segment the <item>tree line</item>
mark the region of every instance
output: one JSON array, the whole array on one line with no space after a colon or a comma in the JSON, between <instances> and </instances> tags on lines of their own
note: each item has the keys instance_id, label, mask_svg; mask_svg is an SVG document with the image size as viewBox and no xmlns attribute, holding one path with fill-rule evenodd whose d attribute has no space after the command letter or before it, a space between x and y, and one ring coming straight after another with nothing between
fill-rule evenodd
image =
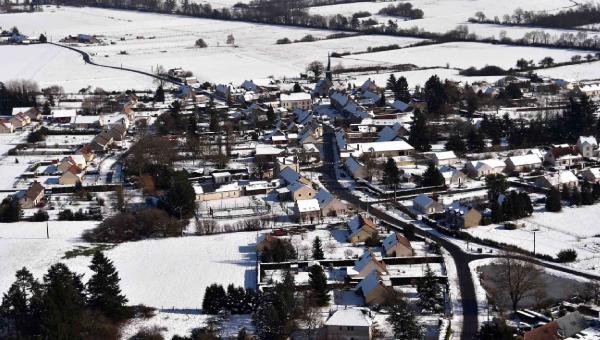
<instances>
[{"instance_id":1,"label":"tree line","mask_svg":"<svg viewBox=\"0 0 600 340\"><path fill-rule=\"evenodd\" d=\"M96 252L89 267L92 273L86 284L82 280L82 276L71 271L66 265L59 263L52 265L40 282L25 267L16 272L16 279L2 298L0 306L0 333L4 339L81 339L86 338L119 339L119 323L133 316L134 310L126 306L128 300L121 292L119 285L120 279L113 263L100 252Z\"/></svg>"}]
</instances>

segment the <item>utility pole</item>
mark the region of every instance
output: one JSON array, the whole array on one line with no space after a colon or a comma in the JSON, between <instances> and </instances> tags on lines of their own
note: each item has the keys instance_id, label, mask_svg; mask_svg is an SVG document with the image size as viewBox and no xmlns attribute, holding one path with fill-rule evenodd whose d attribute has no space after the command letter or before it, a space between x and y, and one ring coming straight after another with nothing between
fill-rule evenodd
<instances>
[{"instance_id":1,"label":"utility pole","mask_svg":"<svg viewBox=\"0 0 600 340\"><path fill-rule=\"evenodd\" d=\"M536 232L534 229L533 234L533 253L535 256L536 252Z\"/></svg>"},{"instance_id":2,"label":"utility pole","mask_svg":"<svg viewBox=\"0 0 600 340\"><path fill-rule=\"evenodd\" d=\"M47 220L46 229L47 239L49 239L49 223Z\"/></svg>"}]
</instances>

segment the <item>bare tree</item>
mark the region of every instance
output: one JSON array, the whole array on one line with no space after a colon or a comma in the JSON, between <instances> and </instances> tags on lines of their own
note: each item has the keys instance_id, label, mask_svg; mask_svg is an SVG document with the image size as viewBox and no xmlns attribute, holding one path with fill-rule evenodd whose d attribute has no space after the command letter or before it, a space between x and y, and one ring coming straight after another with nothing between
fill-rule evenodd
<instances>
[{"instance_id":1,"label":"bare tree","mask_svg":"<svg viewBox=\"0 0 600 340\"><path fill-rule=\"evenodd\" d=\"M534 298L537 302L545 292L544 282L542 279L542 271L533 264L523 260L515 258L511 254L507 254L494 263L495 273L490 279L495 288L496 296L497 300L501 300L505 296L509 298L513 312L517 311L519 303L528 298Z\"/></svg>"},{"instance_id":2,"label":"bare tree","mask_svg":"<svg viewBox=\"0 0 600 340\"><path fill-rule=\"evenodd\" d=\"M314 76L315 79L318 79L324 71L324 64L318 61L313 61L306 66L306 71L308 72L312 72Z\"/></svg>"}]
</instances>

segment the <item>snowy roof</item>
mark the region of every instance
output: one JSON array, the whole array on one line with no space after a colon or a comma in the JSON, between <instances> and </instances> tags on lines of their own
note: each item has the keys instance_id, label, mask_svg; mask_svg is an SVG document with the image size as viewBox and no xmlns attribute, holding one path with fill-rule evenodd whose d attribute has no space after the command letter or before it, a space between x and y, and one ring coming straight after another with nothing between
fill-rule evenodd
<instances>
[{"instance_id":1,"label":"snowy roof","mask_svg":"<svg viewBox=\"0 0 600 340\"><path fill-rule=\"evenodd\" d=\"M352 174L356 174L363 166L360 162L353 157L351 156L352 157L348 157L345 163L345 165Z\"/></svg>"},{"instance_id":2,"label":"snowy roof","mask_svg":"<svg viewBox=\"0 0 600 340\"><path fill-rule=\"evenodd\" d=\"M289 167L285 167L279 174L279 177L283 179L288 183L292 183L297 181L302 177L296 171Z\"/></svg>"},{"instance_id":3,"label":"snowy roof","mask_svg":"<svg viewBox=\"0 0 600 340\"><path fill-rule=\"evenodd\" d=\"M372 319L365 310L360 309L356 308L348 308L346 309L337 310L326 322L325 325L330 326L345 326L366 327L370 327L372 323Z\"/></svg>"},{"instance_id":4,"label":"snowy roof","mask_svg":"<svg viewBox=\"0 0 600 340\"><path fill-rule=\"evenodd\" d=\"M77 115L77 111L74 109L53 109L52 112L52 117L55 118L69 118L74 117Z\"/></svg>"},{"instance_id":5,"label":"snowy roof","mask_svg":"<svg viewBox=\"0 0 600 340\"><path fill-rule=\"evenodd\" d=\"M593 136L580 136L578 141L580 145L581 144L587 143L595 146L599 146L598 145L596 138Z\"/></svg>"},{"instance_id":6,"label":"snowy roof","mask_svg":"<svg viewBox=\"0 0 600 340\"><path fill-rule=\"evenodd\" d=\"M309 93L301 92L296 92L294 93L286 94L282 93L280 96L280 101L294 101L307 100L311 100L311 96Z\"/></svg>"},{"instance_id":7,"label":"snowy roof","mask_svg":"<svg viewBox=\"0 0 600 340\"><path fill-rule=\"evenodd\" d=\"M324 189L320 189L316 194L315 197L321 205L329 203L334 198L332 194L331 196L331 193Z\"/></svg>"},{"instance_id":8,"label":"snowy roof","mask_svg":"<svg viewBox=\"0 0 600 340\"><path fill-rule=\"evenodd\" d=\"M354 271L359 272L364 268L365 268L368 263L374 260L379 262L382 258L371 251L372 250L367 250L360 257L359 256L355 262Z\"/></svg>"},{"instance_id":9,"label":"snowy roof","mask_svg":"<svg viewBox=\"0 0 600 340\"><path fill-rule=\"evenodd\" d=\"M421 207L426 207L430 204L434 202L435 201L431 198L423 194L421 194L416 197L415 197L413 201L414 205L417 205Z\"/></svg>"},{"instance_id":10,"label":"snowy roof","mask_svg":"<svg viewBox=\"0 0 600 340\"><path fill-rule=\"evenodd\" d=\"M255 150L255 154L258 155L277 155L281 154L284 150L279 148L267 145L261 144L256 146Z\"/></svg>"},{"instance_id":11,"label":"snowy roof","mask_svg":"<svg viewBox=\"0 0 600 340\"><path fill-rule=\"evenodd\" d=\"M403 102L399 100L396 100L391 104L392 108L393 108L399 111L405 111L410 107L409 104Z\"/></svg>"},{"instance_id":12,"label":"snowy roof","mask_svg":"<svg viewBox=\"0 0 600 340\"><path fill-rule=\"evenodd\" d=\"M291 183L287 186L288 190L293 193L294 192L298 191L307 187L307 186L301 183L296 181Z\"/></svg>"},{"instance_id":13,"label":"snowy roof","mask_svg":"<svg viewBox=\"0 0 600 340\"><path fill-rule=\"evenodd\" d=\"M476 169L478 170L484 165L485 165L491 168L503 168L507 165L501 160L493 158L492 158L490 159L481 160L475 161L471 161L472 166Z\"/></svg>"},{"instance_id":14,"label":"snowy roof","mask_svg":"<svg viewBox=\"0 0 600 340\"><path fill-rule=\"evenodd\" d=\"M318 211L320 210L319 203L317 199L308 199L304 200L300 200L296 201L296 205L298 210L300 213L307 212L311 212Z\"/></svg>"},{"instance_id":15,"label":"snowy roof","mask_svg":"<svg viewBox=\"0 0 600 340\"><path fill-rule=\"evenodd\" d=\"M379 138L375 141L380 142L391 141L398 137L398 130L393 127L387 126L386 125L378 134Z\"/></svg>"},{"instance_id":16,"label":"snowy roof","mask_svg":"<svg viewBox=\"0 0 600 340\"><path fill-rule=\"evenodd\" d=\"M546 180L554 186L568 183L577 182L578 178L570 171L560 171L558 172L553 174L545 175Z\"/></svg>"},{"instance_id":17,"label":"snowy roof","mask_svg":"<svg viewBox=\"0 0 600 340\"><path fill-rule=\"evenodd\" d=\"M406 237L398 233L394 232L387 237L382 241L383 246L386 251L394 247L399 243L401 243L406 246L406 247L411 248L411 247L410 243Z\"/></svg>"},{"instance_id":18,"label":"snowy roof","mask_svg":"<svg viewBox=\"0 0 600 340\"><path fill-rule=\"evenodd\" d=\"M213 172L211 175L212 177L217 178L225 178L230 177L232 176L230 172Z\"/></svg>"},{"instance_id":19,"label":"snowy roof","mask_svg":"<svg viewBox=\"0 0 600 340\"><path fill-rule=\"evenodd\" d=\"M14 107L12 110L12 114L13 116L19 113L25 113L34 107Z\"/></svg>"},{"instance_id":20,"label":"snowy roof","mask_svg":"<svg viewBox=\"0 0 600 340\"><path fill-rule=\"evenodd\" d=\"M404 140L399 140L397 141L373 142L348 144L349 146L360 152L375 152L398 151L405 151L414 150L414 148Z\"/></svg>"},{"instance_id":21,"label":"snowy roof","mask_svg":"<svg viewBox=\"0 0 600 340\"><path fill-rule=\"evenodd\" d=\"M542 163L541 159L536 155L534 154L528 154L524 155L518 156L513 156L508 158L507 161L510 160L514 166L521 166L525 165L538 164Z\"/></svg>"},{"instance_id":22,"label":"snowy roof","mask_svg":"<svg viewBox=\"0 0 600 340\"><path fill-rule=\"evenodd\" d=\"M380 284L383 284L383 281L379 274L376 270L373 270L365 277L358 283L357 288L362 290L363 294L363 296L366 296L374 289Z\"/></svg>"},{"instance_id":23,"label":"snowy roof","mask_svg":"<svg viewBox=\"0 0 600 340\"><path fill-rule=\"evenodd\" d=\"M443 152L435 152L433 155L436 159L441 160L445 160L456 159L457 157L454 151L445 151Z\"/></svg>"}]
</instances>

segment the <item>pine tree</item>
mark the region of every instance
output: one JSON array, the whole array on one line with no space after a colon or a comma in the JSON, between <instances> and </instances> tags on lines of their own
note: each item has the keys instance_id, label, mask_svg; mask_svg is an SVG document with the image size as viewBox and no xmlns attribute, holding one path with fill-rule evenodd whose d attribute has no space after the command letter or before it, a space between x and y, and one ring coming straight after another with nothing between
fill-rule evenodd
<instances>
[{"instance_id":1,"label":"pine tree","mask_svg":"<svg viewBox=\"0 0 600 340\"><path fill-rule=\"evenodd\" d=\"M414 117L409 134L408 143L412 146L418 151L425 152L431 150L430 139L430 132L424 115L420 113L415 113Z\"/></svg>"},{"instance_id":2,"label":"pine tree","mask_svg":"<svg viewBox=\"0 0 600 340\"><path fill-rule=\"evenodd\" d=\"M43 285L45 289L42 300L42 314L40 323L42 331L46 338L51 339L76 339L80 338L78 332L83 311L85 307L85 301L84 286L81 280L81 276L70 271L67 266L61 263L58 263L51 266L48 271L44 276Z\"/></svg>"},{"instance_id":3,"label":"pine tree","mask_svg":"<svg viewBox=\"0 0 600 340\"><path fill-rule=\"evenodd\" d=\"M577 187L575 187L572 192L570 198L570 203L573 205L580 206L582 203L582 197L581 193Z\"/></svg>"},{"instance_id":4,"label":"pine tree","mask_svg":"<svg viewBox=\"0 0 600 340\"><path fill-rule=\"evenodd\" d=\"M395 161L391 157L388 158L384 167L383 174L383 183L389 187L394 187L394 188L398 185L400 178L400 173Z\"/></svg>"},{"instance_id":5,"label":"pine tree","mask_svg":"<svg viewBox=\"0 0 600 340\"><path fill-rule=\"evenodd\" d=\"M467 136L467 142L468 150L471 152L481 152L485 150L485 144L484 139L482 134L478 132L475 128L472 128L469 132Z\"/></svg>"},{"instance_id":6,"label":"pine tree","mask_svg":"<svg viewBox=\"0 0 600 340\"><path fill-rule=\"evenodd\" d=\"M424 173L423 172L422 186L426 187L441 186L445 184L445 180L443 176L439 170L437 168L434 163L430 163L428 167Z\"/></svg>"},{"instance_id":7,"label":"pine tree","mask_svg":"<svg viewBox=\"0 0 600 340\"><path fill-rule=\"evenodd\" d=\"M589 182L585 181L582 184L581 197L582 195L582 204L585 205L592 205L594 202L592 187Z\"/></svg>"},{"instance_id":8,"label":"pine tree","mask_svg":"<svg viewBox=\"0 0 600 340\"><path fill-rule=\"evenodd\" d=\"M393 91L396 87L397 82L396 78L394 74L390 74L386 83L386 89Z\"/></svg>"},{"instance_id":9,"label":"pine tree","mask_svg":"<svg viewBox=\"0 0 600 340\"><path fill-rule=\"evenodd\" d=\"M101 252L96 252L93 257L89 268L94 272L87 283L88 303L89 307L100 312L109 319L117 320L125 318L127 298L121 294L121 290L119 285L120 281L119 275L111 261Z\"/></svg>"},{"instance_id":10,"label":"pine tree","mask_svg":"<svg viewBox=\"0 0 600 340\"><path fill-rule=\"evenodd\" d=\"M491 201L491 219L493 223L499 223L504 221L505 219L502 207L502 205L498 204L498 200L496 199Z\"/></svg>"},{"instance_id":11,"label":"pine tree","mask_svg":"<svg viewBox=\"0 0 600 340\"><path fill-rule=\"evenodd\" d=\"M393 330L395 339L402 340L409 340L420 339L423 333L420 325L419 325L415 316L410 310L406 301L399 297L389 307L389 314L386 320L391 326Z\"/></svg>"},{"instance_id":12,"label":"pine tree","mask_svg":"<svg viewBox=\"0 0 600 340\"><path fill-rule=\"evenodd\" d=\"M323 260L324 258L324 253L322 247L322 243L319 237L318 236L314 238L313 245L312 253L314 261L315 260Z\"/></svg>"},{"instance_id":13,"label":"pine tree","mask_svg":"<svg viewBox=\"0 0 600 340\"><path fill-rule=\"evenodd\" d=\"M38 281L32 275L25 267L16 272L16 280L3 296L0 306L0 319L6 319L11 326L4 328L0 321L0 334L4 334L11 338L33 338L40 335L40 327L39 329L42 287Z\"/></svg>"},{"instance_id":14,"label":"pine tree","mask_svg":"<svg viewBox=\"0 0 600 340\"><path fill-rule=\"evenodd\" d=\"M419 302L418 302L421 307L431 311L436 311L440 309L442 302L442 298L439 284L438 283L435 274L428 263L427 265L423 277L418 280L417 287L417 291L419 298Z\"/></svg>"},{"instance_id":15,"label":"pine tree","mask_svg":"<svg viewBox=\"0 0 600 340\"><path fill-rule=\"evenodd\" d=\"M157 88L157 89L154 96L154 101L157 102L164 102L165 100L165 93L163 88L161 84Z\"/></svg>"},{"instance_id":16,"label":"pine tree","mask_svg":"<svg viewBox=\"0 0 600 340\"><path fill-rule=\"evenodd\" d=\"M329 291L327 284L327 278L323 269L320 265L316 264L310 268L309 277L309 284L312 290L314 295L315 303L320 306L326 306L330 300Z\"/></svg>"},{"instance_id":17,"label":"pine tree","mask_svg":"<svg viewBox=\"0 0 600 340\"><path fill-rule=\"evenodd\" d=\"M253 321L256 328L256 334L259 339L269 340L274 339L285 339L288 334L294 329L294 319L296 316L296 302L294 293L295 289L293 276L288 272L286 272L283 282L276 284L274 288L263 292L259 295L257 305L256 311L253 315Z\"/></svg>"},{"instance_id":18,"label":"pine tree","mask_svg":"<svg viewBox=\"0 0 600 340\"><path fill-rule=\"evenodd\" d=\"M202 304L203 314L209 314L216 315L227 306L227 295L222 285L212 284L206 288L205 293Z\"/></svg>"},{"instance_id":19,"label":"pine tree","mask_svg":"<svg viewBox=\"0 0 600 340\"><path fill-rule=\"evenodd\" d=\"M445 145L445 149L451 151L461 154L465 152L467 148L465 143L460 135L456 133L452 133L454 134L451 134L446 144Z\"/></svg>"},{"instance_id":20,"label":"pine tree","mask_svg":"<svg viewBox=\"0 0 600 340\"><path fill-rule=\"evenodd\" d=\"M405 77L403 76L402 76L397 79L396 85L393 91L395 95L395 99L403 102L407 104L409 104L411 100L411 95L409 89L408 83Z\"/></svg>"},{"instance_id":21,"label":"pine tree","mask_svg":"<svg viewBox=\"0 0 600 340\"><path fill-rule=\"evenodd\" d=\"M561 201L561 194L559 190L555 188L552 188L546 197L545 207L547 211L553 212L557 212L561 211L562 206Z\"/></svg>"},{"instance_id":22,"label":"pine tree","mask_svg":"<svg viewBox=\"0 0 600 340\"><path fill-rule=\"evenodd\" d=\"M427 109L429 113L438 115L444 113L443 111L447 102L447 95L445 91L444 86L440 79L437 75L432 75L425 84L424 90L425 100L427 104Z\"/></svg>"}]
</instances>

